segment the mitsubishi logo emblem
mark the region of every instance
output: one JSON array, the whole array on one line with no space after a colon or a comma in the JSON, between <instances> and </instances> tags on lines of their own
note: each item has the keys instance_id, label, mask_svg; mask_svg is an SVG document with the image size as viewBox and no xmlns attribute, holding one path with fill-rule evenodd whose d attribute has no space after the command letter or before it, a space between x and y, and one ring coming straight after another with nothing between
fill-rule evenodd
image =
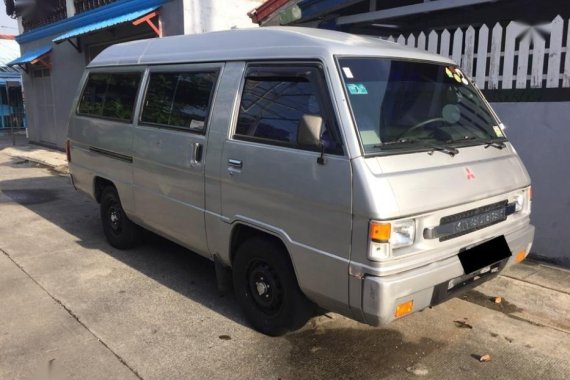
<instances>
[{"instance_id":1,"label":"mitsubishi logo emblem","mask_svg":"<svg viewBox=\"0 0 570 380\"><path fill-rule=\"evenodd\" d=\"M467 167L465 168L467 180L471 180L475 179L475 175L473 171L469 168Z\"/></svg>"}]
</instances>

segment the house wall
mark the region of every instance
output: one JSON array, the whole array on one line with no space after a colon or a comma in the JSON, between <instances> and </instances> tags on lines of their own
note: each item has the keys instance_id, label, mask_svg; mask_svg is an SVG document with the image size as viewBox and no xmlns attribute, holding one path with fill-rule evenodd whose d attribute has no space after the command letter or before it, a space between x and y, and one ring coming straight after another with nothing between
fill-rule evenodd
<instances>
[{"instance_id":1,"label":"house wall","mask_svg":"<svg viewBox=\"0 0 570 380\"><path fill-rule=\"evenodd\" d=\"M265 0L247 0L231 1L231 5L227 0L182 0L184 19L184 34L190 34L230 29L233 28L256 27L257 25L253 24L247 13L262 4Z\"/></svg>"},{"instance_id":2,"label":"house wall","mask_svg":"<svg viewBox=\"0 0 570 380\"><path fill-rule=\"evenodd\" d=\"M23 78L28 116L29 135L30 141L63 149L66 136L67 120L85 67L92 58L110 44L139 39L156 37L147 25L132 26L130 22L81 37L82 52L78 52L72 45L66 42L53 46L51 57L52 70L49 77L35 77L24 73ZM254 26L246 13L260 4L263 0L242 0L233 2L230 7L227 0L173 0L162 5L160 11L160 20L163 36L196 33L228 29L235 27ZM42 46L52 45L51 40L58 35L54 35L22 45L20 50L24 53Z\"/></svg>"},{"instance_id":3,"label":"house wall","mask_svg":"<svg viewBox=\"0 0 570 380\"><path fill-rule=\"evenodd\" d=\"M28 122L28 135L31 142L63 149L67 132L67 121L84 69L90 58L90 48L94 46L100 46L100 50L114 41L120 41L147 38L152 36L146 28L137 29L130 27L114 28L112 33L108 31L103 31L90 35L82 40L82 51L78 52L72 45L66 42L52 45L50 76L35 77L31 71L23 76L23 81ZM21 46L22 53L50 44L57 35L53 35Z\"/></svg>"},{"instance_id":4,"label":"house wall","mask_svg":"<svg viewBox=\"0 0 570 380\"><path fill-rule=\"evenodd\" d=\"M521 157L532 179L533 187L532 223L536 226L535 242L532 251L559 264L570 266L570 153L569 149L570 139L570 129L568 125L570 118L570 101L566 102L539 102L497 103L491 104L507 128L506 133Z\"/></svg>"},{"instance_id":5,"label":"house wall","mask_svg":"<svg viewBox=\"0 0 570 380\"><path fill-rule=\"evenodd\" d=\"M24 94L28 119L28 130L30 141L60 147L64 147L67 117L69 113L70 105L85 64L83 59L78 59L76 51L69 43L54 45L51 57L52 69L49 76L35 77L30 72L23 75ZM22 53L32 50L50 43L55 36L52 36L21 46Z\"/></svg>"}]
</instances>

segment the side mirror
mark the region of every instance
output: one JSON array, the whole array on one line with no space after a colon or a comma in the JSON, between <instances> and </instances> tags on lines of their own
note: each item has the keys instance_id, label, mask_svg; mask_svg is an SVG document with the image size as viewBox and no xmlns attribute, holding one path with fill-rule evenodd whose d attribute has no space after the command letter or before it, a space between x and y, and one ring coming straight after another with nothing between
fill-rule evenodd
<instances>
[{"instance_id":1,"label":"side mirror","mask_svg":"<svg viewBox=\"0 0 570 380\"><path fill-rule=\"evenodd\" d=\"M317 147L321 147L321 133L323 125L323 120L321 116L312 115L304 114L301 119L298 130L297 138L297 142L300 146Z\"/></svg>"}]
</instances>

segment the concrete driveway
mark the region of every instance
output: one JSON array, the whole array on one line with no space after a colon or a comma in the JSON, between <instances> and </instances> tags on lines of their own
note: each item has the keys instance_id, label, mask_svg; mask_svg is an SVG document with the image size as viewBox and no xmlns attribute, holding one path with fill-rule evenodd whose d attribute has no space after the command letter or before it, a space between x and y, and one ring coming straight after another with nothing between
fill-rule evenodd
<instances>
[{"instance_id":1,"label":"concrete driveway","mask_svg":"<svg viewBox=\"0 0 570 380\"><path fill-rule=\"evenodd\" d=\"M98 205L73 190L69 178L0 152L0 379L25 379L43 376L60 379L337 379L422 378L453 379L461 378L566 379L570 376L570 285L569 272L554 270L537 264L521 266L509 276L501 276L466 296L400 320L383 328L371 328L331 313L314 318L302 330L280 338L270 338L253 331L243 319L233 296L220 297L216 289L213 264L176 245L152 235L143 247L129 251L117 251L106 244L99 221ZM491 296L503 296L502 304L492 303ZM491 362L480 362L479 357L485 354L491 355Z\"/></svg>"}]
</instances>

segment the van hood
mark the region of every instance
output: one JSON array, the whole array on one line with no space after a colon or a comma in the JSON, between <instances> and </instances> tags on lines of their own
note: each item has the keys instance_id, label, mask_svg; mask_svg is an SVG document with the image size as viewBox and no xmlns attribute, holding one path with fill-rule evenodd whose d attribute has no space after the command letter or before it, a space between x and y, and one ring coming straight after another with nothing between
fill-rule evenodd
<instances>
[{"instance_id":1,"label":"van hood","mask_svg":"<svg viewBox=\"0 0 570 380\"><path fill-rule=\"evenodd\" d=\"M372 175L370 186L373 194L379 189L391 188L393 207L384 207L387 200L375 200L381 219L389 219L410 216L467 203L505 193L530 185L530 178L524 166L510 143L506 143L506 147L501 150L494 147L487 148L483 145L459 148L459 153L453 157L441 152L423 152L366 158L365 162Z\"/></svg>"}]
</instances>

